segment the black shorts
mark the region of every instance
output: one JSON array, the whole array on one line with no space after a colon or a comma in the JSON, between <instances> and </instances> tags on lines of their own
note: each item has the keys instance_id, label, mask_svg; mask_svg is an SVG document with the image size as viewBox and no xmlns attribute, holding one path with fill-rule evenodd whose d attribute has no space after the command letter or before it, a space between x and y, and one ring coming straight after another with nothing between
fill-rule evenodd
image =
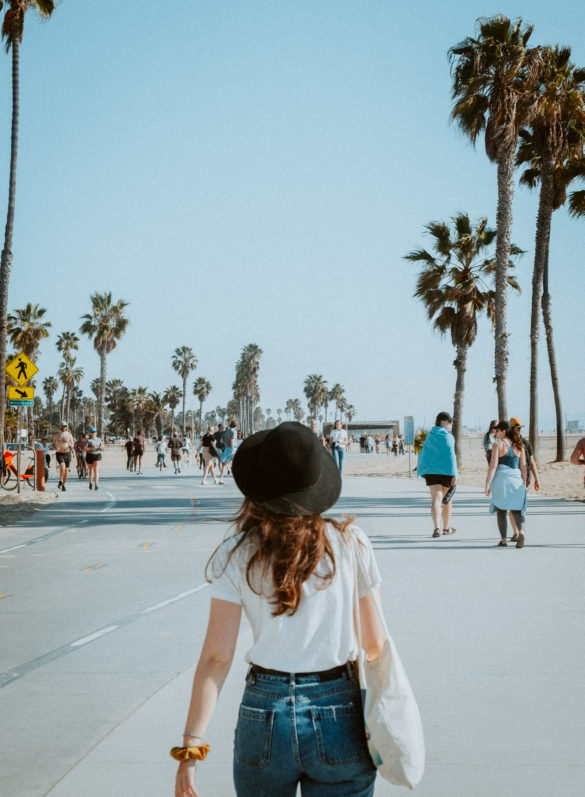
<instances>
[{"instance_id":1,"label":"black shorts","mask_svg":"<svg viewBox=\"0 0 585 797\"><path fill-rule=\"evenodd\" d=\"M428 474L424 476L424 478L427 486L441 485L447 488L451 487L453 476L448 475L434 474Z\"/></svg>"},{"instance_id":2,"label":"black shorts","mask_svg":"<svg viewBox=\"0 0 585 797\"><path fill-rule=\"evenodd\" d=\"M92 464L102 459L102 457L101 453L97 452L93 453L88 451L87 453L86 451L86 460L87 464Z\"/></svg>"},{"instance_id":3,"label":"black shorts","mask_svg":"<svg viewBox=\"0 0 585 797\"><path fill-rule=\"evenodd\" d=\"M72 457L71 452L56 452L56 460L58 464L64 463L68 469L70 466Z\"/></svg>"}]
</instances>

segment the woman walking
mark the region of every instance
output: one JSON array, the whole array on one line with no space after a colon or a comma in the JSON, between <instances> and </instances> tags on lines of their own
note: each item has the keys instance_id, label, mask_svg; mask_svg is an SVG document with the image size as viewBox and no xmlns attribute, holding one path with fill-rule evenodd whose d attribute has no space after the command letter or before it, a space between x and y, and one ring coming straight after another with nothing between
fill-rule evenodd
<instances>
[{"instance_id":1,"label":"woman walking","mask_svg":"<svg viewBox=\"0 0 585 797\"><path fill-rule=\"evenodd\" d=\"M427 435L423 448L419 455L417 466L417 476L424 477L431 494L431 514L434 528L432 537L437 538L441 536L440 524L442 519L442 535L449 535L455 533L456 529L450 526L453 500L449 500L453 494L458 475L457 465L454 447L454 438L451 432L453 420L450 414L446 412L440 412L436 418L435 425Z\"/></svg>"},{"instance_id":2,"label":"woman walking","mask_svg":"<svg viewBox=\"0 0 585 797\"><path fill-rule=\"evenodd\" d=\"M91 427L89 431L89 436L86 441L86 454L85 454L89 477L89 490L93 489L98 490L100 462L102 458L101 452L103 448L102 440L96 436L96 427Z\"/></svg>"},{"instance_id":3,"label":"woman walking","mask_svg":"<svg viewBox=\"0 0 585 797\"><path fill-rule=\"evenodd\" d=\"M341 476L343 472L343 462L348 438L347 431L343 427L342 420L337 419L330 434L331 440L331 447L333 458L338 468Z\"/></svg>"},{"instance_id":4,"label":"woman walking","mask_svg":"<svg viewBox=\"0 0 585 797\"><path fill-rule=\"evenodd\" d=\"M201 452L204 464L203 474L201 484L202 486L206 486L206 482L207 474L210 473L213 479L214 484L218 485L218 482L215 471L214 462L216 455L212 453L212 446L215 450L214 426L208 426L207 432L202 437L197 452Z\"/></svg>"},{"instance_id":5,"label":"woman walking","mask_svg":"<svg viewBox=\"0 0 585 797\"><path fill-rule=\"evenodd\" d=\"M355 539L361 546L370 584L379 585L380 578L369 539L347 519L327 520L321 515L335 503L341 490L341 476L334 461L310 430L298 423L288 422L248 437L238 448L232 468L235 481L245 498L235 521L235 533L219 546L208 565L212 580L210 613L207 633L196 671L182 748L174 748L171 754L180 761L174 797L196 797L195 776L197 761L205 758L210 747L202 742L234 654L243 607L252 629L253 645L246 655L249 667L235 735L233 773L237 797L295 797L299 783L303 797L372 797L376 770L367 749L359 685L353 667L358 652L353 630L354 562L351 548ZM363 647L371 659L379 655L385 638L371 593L359 574L357 583Z\"/></svg>"},{"instance_id":6,"label":"woman walking","mask_svg":"<svg viewBox=\"0 0 585 797\"><path fill-rule=\"evenodd\" d=\"M498 545L502 547L507 546L507 513L509 509L512 513L517 531L517 548L523 548L525 543L524 520L527 496L526 489L527 473L525 452L519 429L511 426L507 421L500 421L495 428L495 440L493 444L490 464L487 472L485 494L491 498L490 509L491 514L497 513L497 521L501 539Z\"/></svg>"}]
</instances>

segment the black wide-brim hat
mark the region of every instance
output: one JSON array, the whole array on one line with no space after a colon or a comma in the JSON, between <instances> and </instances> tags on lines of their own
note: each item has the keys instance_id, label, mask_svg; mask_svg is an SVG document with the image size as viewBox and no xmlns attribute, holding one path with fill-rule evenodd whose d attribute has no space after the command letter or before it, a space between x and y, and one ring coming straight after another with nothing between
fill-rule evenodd
<instances>
[{"instance_id":1,"label":"black wide-brim hat","mask_svg":"<svg viewBox=\"0 0 585 797\"><path fill-rule=\"evenodd\" d=\"M308 428L297 422L283 422L273 429L258 432L245 439L238 448L232 464L232 473L239 490L255 503L275 513L290 516L306 516L320 514L335 504L341 492L341 477L335 461L319 440Z\"/></svg>"}]
</instances>

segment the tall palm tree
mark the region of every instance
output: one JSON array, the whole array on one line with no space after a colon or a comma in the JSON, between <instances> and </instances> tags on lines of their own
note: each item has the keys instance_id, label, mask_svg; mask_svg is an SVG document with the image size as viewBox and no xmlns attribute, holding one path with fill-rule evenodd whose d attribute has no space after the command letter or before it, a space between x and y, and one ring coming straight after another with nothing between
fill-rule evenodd
<instances>
[{"instance_id":1,"label":"tall palm tree","mask_svg":"<svg viewBox=\"0 0 585 797\"><path fill-rule=\"evenodd\" d=\"M202 435L202 410L203 404L209 395L212 389L211 383L203 377L199 377L194 383L193 388L193 392L199 401L199 431Z\"/></svg>"},{"instance_id":2,"label":"tall palm tree","mask_svg":"<svg viewBox=\"0 0 585 797\"><path fill-rule=\"evenodd\" d=\"M338 383L336 383L329 392L329 399L335 402L335 418L339 417L338 416L339 410L339 402L343 397L345 392L343 387Z\"/></svg>"},{"instance_id":3,"label":"tall palm tree","mask_svg":"<svg viewBox=\"0 0 585 797\"><path fill-rule=\"evenodd\" d=\"M465 372L468 350L476 339L478 314L486 313L493 323L495 312L495 291L487 282L497 268L493 257L486 257L486 251L497 237L497 232L487 226L487 219L483 218L473 227L467 214L460 213L452 219L453 233L445 222L432 222L425 226L426 232L431 236L434 255L424 249L415 250L405 256L406 260L422 264L414 294L426 307L429 320L434 320L434 327L442 335L449 331L457 354L454 363L457 375L454 399L453 426L456 455L461 458L461 435ZM507 270L507 284L519 291L519 286L509 272L514 263L509 262ZM509 249L514 256L522 252L512 243Z\"/></svg>"},{"instance_id":4,"label":"tall palm tree","mask_svg":"<svg viewBox=\"0 0 585 797\"><path fill-rule=\"evenodd\" d=\"M240 358L236 365L236 376L233 384L234 398L240 401L240 416L244 433L254 432L254 409L260 398L258 382L259 362L263 352L257 344L249 344L243 348Z\"/></svg>"},{"instance_id":5,"label":"tall palm tree","mask_svg":"<svg viewBox=\"0 0 585 797\"><path fill-rule=\"evenodd\" d=\"M175 350L172 359L172 368L182 377L183 383L183 397L182 420L182 430L184 436L186 432L185 411L185 406L187 390L187 381L191 372L195 370L198 362L193 350L187 346L183 346Z\"/></svg>"},{"instance_id":6,"label":"tall palm tree","mask_svg":"<svg viewBox=\"0 0 585 797\"><path fill-rule=\"evenodd\" d=\"M502 15L479 19L479 33L477 38L468 37L449 50L453 79L452 95L454 102L451 116L474 144L480 133L485 130L485 148L488 158L497 164L498 196L496 222L497 229L495 285L495 339L494 358L499 418L507 418L506 380L508 364L507 317L507 272L511 250L511 240L514 161L519 131L525 125L529 123L534 111L532 92L540 59L540 50L526 48L533 26L524 26L520 18L514 23Z\"/></svg>"},{"instance_id":7,"label":"tall palm tree","mask_svg":"<svg viewBox=\"0 0 585 797\"><path fill-rule=\"evenodd\" d=\"M63 393L65 401L62 407L62 419L69 421L69 411L71 395L76 386L78 386L84 374L83 368L75 366L76 361L75 357L68 360L64 360L59 367L58 376L63 385Z\"/></svg>"},{"instance_id":8,"label":"tall palm tree","mask_svg":"<svg viewBox=\"0 0 585 797\"><path fill-rule=\"evenodd\" d=\"M75 332L65 331L58 336L56 344L57 350L62 353L64 360L69 360L72 356L72 352L78 350L79 346L79 338Z\"/></svg>"},{"instance_id":9,"label":"tall palm tree","mask_svg":"<svg viewBox=\"0 0 585 797\"><path fill-rule=\"evenodd\" d=\"M17 351L22 351L34 362L37 357L40 341L48 336L51 323L43 320L46 310L37 304L28 303L25 308L15 310L13 315L7 316L7 330L10 341ZM31 443L34 439L33 408L28 406L27 415L28 439Z\"/></svg>"},{"instance_id":10,"label":"tall palm tree","mask_svg":"<svg viewBox=\"0 0 585 797\"><path fill-rule=\"evenodd\" d=\"M356 409L353 404L352 406L351 404L346 407L345 415L346 413L346 418L349 423L352 421L356 414Z\"/></svg>"},{"instance_id":11,"label":"tall palm tree","mask_svg":"<svg viewBox=\"0 0 585 797\"><path fill-rule=\"evenodd\" d=\"M130 403L133 415L134 425L135 429L140 429L144 427L144 412L148 399L148 388L146 387L140 386L130 391Z\"/></svg>"},{"instance_id":12,"label":"tall palm tree","mask_svg":"<svg viewBox=\"0 0 585 797\"><path fill-rule=\"evenodd\" d=\"M319 408L323 406L324 400L327 393L327 382L323 379L322 375L312 374L305 379L304 386L304 392L307 399L308 408L313 418L317 419L318 412Z\"/></svg>"},{"instance_id":13,"label":"tall palm tree","mask_svg":"<svg viewBox=\"0 0 585 797\"><path fill-rule=\"evenodd\" d=\"M582 91L585 81L585 69L576 69L570 60L571 49L557 47L544 49L538 84L535 90L535 110L529 131L521 131L521 145L516 159L518 163L531 163L520 180L531 188L540 182L532 288L531 322L530 417L529 434L536 458L539 450L538 425L538 349L540 312L546 317L547 344L555 402L557 434L557 462L566 460L563 416L550 314L550 296L548 292L548 262L552 213L566 201L566 186L575 172L566 166L567 162L582 156L585 137L585 98ZM547 284L546 300L543 293L545 271Z\"/></svg>"},{"instance_id":14,"label":"tall palm tree","mask_svg":"<svg viewBox=\"0 0 585 797\"><path fill-rule=\"evenodd\" d=\"M12 249L15 209L16 173L18 148L20 79L19 63L20 45L23 35L25 13L29 8L33 8L40 16L48 18L53 13L55 5L54 0L7 0L7 9L2 26L2 37L6 42L6 52L12 51L12 108L11 141L7 214L3 249L0 258L0 374L4 374L6 363L8 290L13 257ZM4 410L6 399L4 379L0 379L0 450L4 442ZM0 11L5 3L0 0Z\"/></svg>"},{"instance_id":15,"label":"tall palm tree","mask_svg":"<svg viewBox=\"0 0 585 797\"><path fill-rule=\"evenodd\" d=\"M182 396L182 392L178 386L172 384L164 393L163 398L165 402L171 409L171 415L170 432L172 435L174 428L174 410L178 405Z\"/></svg>"},{"instance_id":16,"label":"tall palm tree","mask_svg":"<svg viewBox=\"0 0 585 797\"><path fill-rule=\"evenodd\" d=\"M291 410L293 415L294 420L300 423L303 419L304 415L304 411L302 407L300 399L296 398L291 400L292 402Z\"/></svg>"},{"instance_id":17,"label":"tall palm tree","mask_svg":"<svg viewBox=\"0 0 585 797\"><path fill-rule=\"evenodd\" d=\"M106 377L106 357L116 346L118 341L124 334L130 321L124 316L124 308L129 304L121 299L113 303L111 291L103 294L95 293L90 296L92 307L91 313L82 316L83 322L80 328L81 333L86 335L93 340L94 347L100 358L100 391L98 399L98 436L103 437L103 423Z\"/></svg>"},{"instance_id":18,"label":"tall palm tree","mask_svg":"<svg viewBox=\"0 0 585 797\"><path fill-rule=\"evenodd\" d=\"M53 396L56 392L58 388L58 380L53 376L49 376L44 379L42 385L48 404L48 417L49 427L52 427L53 423L53 419L52 418L53 414L52 410L53 406Z\"/></svg>"}]
</instances>

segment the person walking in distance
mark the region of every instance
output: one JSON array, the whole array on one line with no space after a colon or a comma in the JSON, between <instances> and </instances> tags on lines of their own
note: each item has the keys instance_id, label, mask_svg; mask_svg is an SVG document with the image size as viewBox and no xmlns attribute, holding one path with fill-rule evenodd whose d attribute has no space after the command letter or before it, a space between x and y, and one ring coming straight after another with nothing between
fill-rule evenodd
<instances>
[{"instance_id":1,"label":"person walking in distance","mask_svg":"<svg viewBox=\"0 0 585 797\"><path fill-rule=\"evenodd\" d=\"M571 455L570 460L571 464L576 465L585 465L585 438L581 438L577 443L574 450ZM584 476L584 487L585 485L585 474Z\"/></svg>"},{"instance_id":2,"label":"person walking in distance","mask_svg":"<svg viewBox=\"0 0 585 797\"><path fill-rule=\"evenodd\" d=\"M518 427L513 427L506 421L500 421L496 427L495 435L496 439L493 445L491 462L487 472L485 492L486 496L491 498L489 510L491 514L497 513L497 519L500 536L499 546L503 547L507 546L507 512L512 509L518 534L516 548L523 548L525 543L524 519L527 497L526 489L527 475L526 460L523 442Z\"/></svg>"},{"instance_id":3,"label":"person walking in distance","mask_svg":"<svg viewBox=\"0 0 585 797\"><path fill-rule=\"evenodd\" d=\"M523 424L519 417L513 417L509 419L509 424L512 429L517 429L521 437L526 459L526 469L527 473L526 482L526 488L528 488L532 480L534 480L534 489L537 493L540 489L539 474L531 443L522 434ZM519 537L519 531L516 525L514 511L509 510L509 518L513 531L513 535L510 541L518 541Z\"/></svg>"},{"instance_id":4,"label":"person walking in distance","mask_svg":"<svg viewBox=\"0 0 585 797\"><path fill-rule=\"evenodd\" d=\"M59 467L59 477L58 488L66 492L66 484L74 448L74 439L68 429L68 424L63 420L60 425L60 431L55 434L53 438L53 444L56 454L56 460Z\"/></svg>"},{"instance_id":5,"label":"person walking in distance","mask_svg":"<svg viewBox=\"0 0 585 797\"><path fill-rule=\"evenodd\" d=\"M206 487L206 482L207 474L210 473L215 484L218 484L214 466L214 460L216 456L214 429L214 426L208 426L207 432L202 436L197 452L201 451L204 462L204 467L201 485Z\"/></svg>"},{"instance_id":6,"label":"person walking in distance","mask_svg":"<svg viewBox=\"0 0 585 797\"><path fill-rule=\"evenodd\" d=\"M210 750L203 740L235 652L242 610L251 624L253 640L246 657L249 665L234 741L233 777L236 797L294 797L299 786L303 797L373 797L376 769L368 752L360 688L354 669L358 652L354 631L354 545L360 545L366 575L357 573L358 608L364 648L369 659L378 657L386 640L372 594L381 580L369 538L346 517L340 520L321 516L336 503L341 489L341 475L333 459L307 427L290 421L247 437L235 454L232 471L244 500L235 520L234 533L219 545L208 564L211 604L207 632L195 674L182 746L170 752L179 762L175 783L175 797L197 797L196 768Z\"/></svg>"},{"instance_id":7,"label":"person walking in distance","mask_svg":"<svg viewBox=\"0 0 585 797\"><path fill-rule=\"evenodd\" d=\"M341 476L343 473L343 465L345 452L348 439L347 431L343 427L342 421L339 419L335 419L334 427L331 431L332 449L333 457Z\"/></svg>"},{"instance_id":8,"label":"person walking in distance","mask_svg":"<svg viewBox=\"0 0 585 797\"><path fill-rule=\"evenodd\" d=\"M182 455L182 442L175 430L169 440L168 447L170 449L171 461L173 464L175 474L180 474L180 466Z\"/></svg>"},{"instance_id":9,"label":"person walking in distance","mask_svg":"<svg viewBox=\"0 0 585 797\"><path fill-rule=\"evenodd\" d=\"M134 464L134 440L129 436L124 445L127 457L126 467L130 472L133 468Z\"/></svg>"},{"instance_id":10,"label":"person walking in distance","mask_svg":"<svg viewBox=\"0 0 585 797\"><path fill-rule=\"evenodd\" d=\"M89 490L94 489L96 492L99 488L99 469L102 456L103 444L101 439L97 435L97 431L95 427L91 427L89 431L89 435L86 442L86 459L89 475Z\"/></svg>"},{"instance_id":11,"label":"person walking in distance","mask_svg":"<svg viewBox=\"0 0 585 797\"><path fill-rule=\"evenodd\" d=\"M488 465L489 467L491 460L493 444L495 440L495 431L497 426L498 420L492 420L489 426L488 431L484 434L482 442Z\"/></svg>"},{"instance_id":12,"label":"person walking in distance","mask_svg":"<svg viewBox=\"0 0 585 797\"><path fill-rule=\"evenodd\" d=\"M237 432L237 421L231 420L228 427L223 434L223 439L224 449L221 453L219 464L219 484L224 484L224 478L226 471L231 463L234 451Z\"/></svg>"},{"instance_id":13,"label":"person walking in distance","mask_svg":"<svg viewBox=\"0 0 585 797\"><path fill-rule=\"evenodd\" d=\"M142 475L142 460L145 448L145 439L143 436L141 428L136 434L133 440L133 452L134 470L138 475Z\"/></svg>"},{"instance_id":14,"label":"person walking in distance","mask_svg":"<svg viewBox=\"0 0 585 797\"><path fill-rule=\"evenodd\" d=\"M437 538L441 536L440 524L442 515L442 534L447 535L455 533L456 529L451 527L452 497L456 485L458 474L457 464L454 447L454 438L451 432L453 423L452 416L446 412L440 412L436 418L435 425L427 435L423 448L419 455L417 466L417 475L424 478L431 494L431 512L434 528L432 537Z\"/></svg>"},{"instance_id":15,"label":"person walking in distance","mask_svg":"<svg viewBox=\"0 0 585 797\"><path fill-rule=\"evenodd\" d=\"M164 466L166 467L165 459L167 450L167 444L160 435L156 444L157 460L155 467L158 467L161 472Z\"/></svg>"}]
</instances>

